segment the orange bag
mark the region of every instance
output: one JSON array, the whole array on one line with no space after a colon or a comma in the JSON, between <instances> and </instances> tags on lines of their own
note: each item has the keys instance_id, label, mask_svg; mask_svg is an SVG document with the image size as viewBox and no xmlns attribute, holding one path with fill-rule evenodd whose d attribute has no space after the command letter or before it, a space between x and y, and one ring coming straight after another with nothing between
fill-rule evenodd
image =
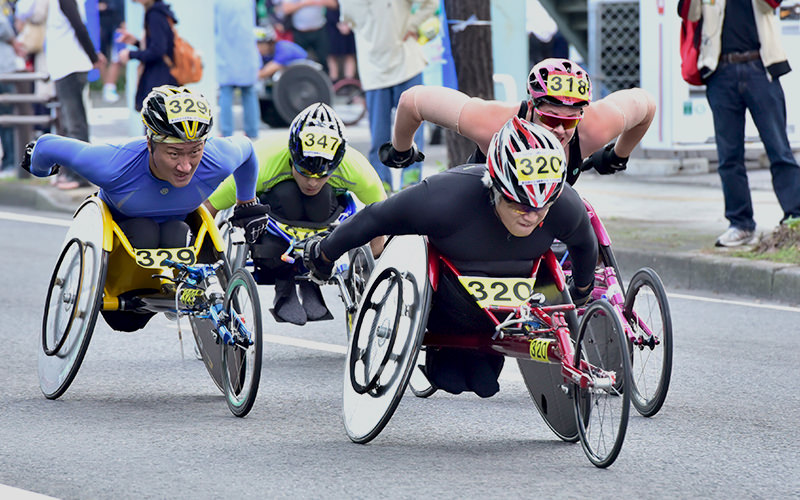
<instances>
[{"instance_id":1,"label":"orange bag","mask_svg":"<svg viewBox=\"0 0 800 500\"><path fill-rule=\"evenodd\" d=\"M169 68L172 75L176 80L179 85L185 85L191 83L195 83L201 80L203 72L203 66L202 59L192 46L184 39L180 37L174 25L174 21L170 18L168 18L174 37L174 58L171 59L165 54L164 59Z\"/></svg>"}]
</instances>

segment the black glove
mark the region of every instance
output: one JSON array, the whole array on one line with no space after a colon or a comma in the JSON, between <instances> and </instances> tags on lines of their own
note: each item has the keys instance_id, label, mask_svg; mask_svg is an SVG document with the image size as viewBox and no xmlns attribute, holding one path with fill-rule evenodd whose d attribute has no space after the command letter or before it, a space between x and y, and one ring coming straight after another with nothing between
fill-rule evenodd
<instances>
[{"instance_id":1,"label":"black glove","mask_svg":"<svg viewBox=\"0 0 800 500\"><path fill-rule=\"evenodd\" d=\"M313 276L323 281L329 280L332 276L334 263L326 261L322 256L321 244L322 240L320 237L313 237L306 243L303 255L303 263Z\"/></svg>"},{"instance_id":2,"label":"black glove","mask_svg":"<svg viewBox=\"0 0 800 500\"><path fill-rule=\"evenodd\" d=\"M416 145L412 143L412 147L406 151L397 151L393 146L391 142L385 142L379 149L379 157L381 162L385 165L392 168L405 168L410 166L417 162L423 161L425 157L423 153L419 151Z\"/></svg>"},{"instance_id":3,"label":"black glove","mask_svg":"<svg viewBox=\"0 0 800 500\"><path fill-rule=\"evenodd\" d=\"M36 141L32 141L27 143L24 150L20 165L22 169L30 173L31 173L31 161L32 153L36 143ZM51 167L51 172L47 175L53 175L59 172L60 166L61 165L55 164Z\"/></svg>"},{"instance_id":4,"label":"black glove","mask_svg":"<svg viewBox=\"0 0 800 500\"><path fill-rule=\"evenodd\" d=\"M269 219L268 214L270 209L269 205L262 205L256 200L243 204L239 204L235 206L233 214L229 219L232 224L245 230L245 238L248 244L252 244L256 242L258 238L266 228Z\"/></svg>"},{"instance_id":5,"label":"black glove","mask_svg":"<svg viewBox=\"0 0 800 500\"><path fill-rule=\"evenodd\" d=\"M606 146L602 149L597 151L583 161L581 168L582 172L593 168L602 175L613 174L626 169L629 157L622 158L616 155L614 151L615 142Z\"/></svg>"},{"instance_id":6,"label":"black glove","mask_svg":"<svg viewBox=\"0 0 800 500\"><path fill-rule=\"evenodd\" d=\"M581 307L587 304L591 297L591 294L594 287L594 283L591 284L587 290L583 292L579 291L577 287L574 282L570 282L568 288L571 298L573 302L577 307Z\"/></svg>"}]
</instances>

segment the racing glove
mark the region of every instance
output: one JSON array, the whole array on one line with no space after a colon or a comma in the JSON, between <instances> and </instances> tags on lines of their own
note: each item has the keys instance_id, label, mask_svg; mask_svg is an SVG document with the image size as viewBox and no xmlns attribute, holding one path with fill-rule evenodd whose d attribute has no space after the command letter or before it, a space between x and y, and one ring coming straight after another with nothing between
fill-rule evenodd
<instances>
[{"instance_id":1,"label":"racing glove","mask_svg":"<svg viewBox=\"0 0 800 500\"><path fill-rule=\"evenodd\" d=\"M259 237L265 230L269 219L268 214L270 210L269 205L261 205L258 200L254 200L244 204L239 204L235 206L233 214L229 221L235 226L245 229L245 238L248 244L252 244L256 242Z\"/></svg>"},{"instance_id":2,"label":"racing glove","mask_svg":"<svg viewBox=\"0 0 800 500\"><path fill-rule=\"evenodd\" d=\"M413 142L410 149L406 151L397 151L393 146L391 142L385 142L379 149L379 157L381 162L385 165L392 168L405 168L410 166L417 162L423 161L425 157L423 153L418 150L417 146Z\"/></svg>"},{"instance_id":3,"label":"racing glove","mask_svg":"<svg viewBox=\"0 0 800 500\"><path fill-rule=\"evenodd\" d=\"M32 153L36 143L36 141L32 141L27 143L24 150L20 165L22 169L32 174L31 169L31 161ZM60 166L61 165L55 164L51 167L51 172L47 175L53 175L59 172Z\"/></svg>"},{"instance_id":4,"label":"racing glove","mask_svg":"<svg viewBox=\"0 0 800 500\"><path fill-rule=\"evenodd\" d=\"M582 172L593 168L602 175L614 174L627 168L628 157L622 158L618 156L614 151L615 142L607 145L602 149L597 151L583 161L581 168Z\"/></svg>"},{"instance_id":5,"label":"racing glove","mask_svg":"<svg viewBox=\"0 0 800 500\"><path fill-rule=\"evenodd\" d=\"M594 287L594 283L592 283L586 291L582 292L577 287L574 282L570 282L568 288L571 298L576 307L581 307L587 304L591 297L592 291Z\"/></svg>"},{"instance_id":6,"label":"racing glove","mask_svg":"<svg viewBox=\"0 0 800 500\"><path fill-rule=\"evenodd\" d=\"M333 273L334 263L325 260L322 255L321 244L323 238L317 237L313 237L306 243L303 255L303 263L307 269L311 272L312 276L320 280L325 281L329 280Z\"/></svg>"}]
</instances>

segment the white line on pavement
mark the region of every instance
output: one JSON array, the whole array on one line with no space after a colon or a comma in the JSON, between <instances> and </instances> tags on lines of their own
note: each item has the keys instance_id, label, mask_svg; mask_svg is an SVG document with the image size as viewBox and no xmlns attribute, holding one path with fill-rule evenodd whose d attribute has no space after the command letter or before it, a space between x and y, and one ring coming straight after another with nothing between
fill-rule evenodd
<instances>
[{"instance_id":1,"label":"white line on pavement","mask_svg":"<svg viewBox=\"0 0 800 500\"><path fill-rule=\"evenodd\" d=\"M698 301L724 304L774 310L789 312L800 312L800 308L796 307L771 304L764 304L735 300L712 298L692 295L668 292L667 294L669 298L675 298Z\"/></svg>"},{"instance_id":2,"label":"white line on pavement","mask_svg":"<svg viewBox=\"0 0 800 500\"><path fill-rule=\"evenodd\" d=\"M275 335L264 335L263 339L268 342L284 345L328 352L339 354L346 354L346 346L332 344L295 338Z\"/></svg>"},{"instance_id":3,"label":"white line on pavement","mask_svg":"<svg viewBox=\"0 0 800 500\"><path fill-rule=\"evenodd\" d=\"M61 219L50 217L45 217L22 214L17 213L0 211L0 219L22 222L29 222L41 224L53 225L65 227L69 227L72 223L72 219Z\"/></svg>"},{"instance_id":4,"label":"white line on pavement","mask_svg":"<svg viewBox=\"0 0 800 500\"><path fill-rule=\"evenodd\" d=\"M0 484L0 498L11 500L46 500L56 498L21 489Z\"/></svg>"}]
</instances>

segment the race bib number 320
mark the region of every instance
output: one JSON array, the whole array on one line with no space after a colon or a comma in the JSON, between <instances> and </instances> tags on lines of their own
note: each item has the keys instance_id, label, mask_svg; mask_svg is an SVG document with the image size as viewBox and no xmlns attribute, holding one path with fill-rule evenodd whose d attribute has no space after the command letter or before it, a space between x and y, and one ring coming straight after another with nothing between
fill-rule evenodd
<instances>
[{"instance_id":1,"label":"race bib number 320","mask_svg":"<svg viewBox=\"0 0 800 500\"><path fill-rule=\"evenodd\" d=\"M557 182L561 180L561 174L563 157L551 150L533 149L514 153L513 156L516 168L518 181L521 185L549 182Z\"/></svg>"},{"instance_id":2,"label":"race bib number 320","mask_svg":"<svg viewBox=\"0 0 800 500\"><path fill-rule=\"evenodd\" d=\"M196 256L194 250L190 247L183 247L181 248L142 249L135 249L136 261L139 266L146 268L156 268L167 267L165 261L168 259L172 261L187 265L193 265L196 261Z\"/></svg>"},{"instance_id":3,"label":"race bib number 320","mask_svg":"<svg viewBox=\"0 0 800 500\"><path fill-rule=\"evenodd\" d=\"M321 127L315 127L307 127L301 132L300 137L303 150L305 156L316 157L321 157L327 160L332 160L342 140L336 135L332 129Z\"/></svg>"},{"instance_id":4,"label":"race bib number 320","mask_svg":"<svg viewBox=\"0 0 800 500\"><path fill-rule=\"evenodd\" d=\"M462 285L473 297L481 308L493 306L517 307L531 296L535 282L535 278L505 278L460 276L459 280Z\"/></svg>"},{"instance_id":5,"label":"race bib number 320","mask_svg":"<svg viewBox=\"0 0 800 500\"><path fill-rule=\"evenodd\" d=\"M547 83L547 94L550 96L575 98L585 100L589 100L589 84L586 77L579 78L573 75L556 72L552 72L548 74Z\"/></svg>"}]
</instances>

